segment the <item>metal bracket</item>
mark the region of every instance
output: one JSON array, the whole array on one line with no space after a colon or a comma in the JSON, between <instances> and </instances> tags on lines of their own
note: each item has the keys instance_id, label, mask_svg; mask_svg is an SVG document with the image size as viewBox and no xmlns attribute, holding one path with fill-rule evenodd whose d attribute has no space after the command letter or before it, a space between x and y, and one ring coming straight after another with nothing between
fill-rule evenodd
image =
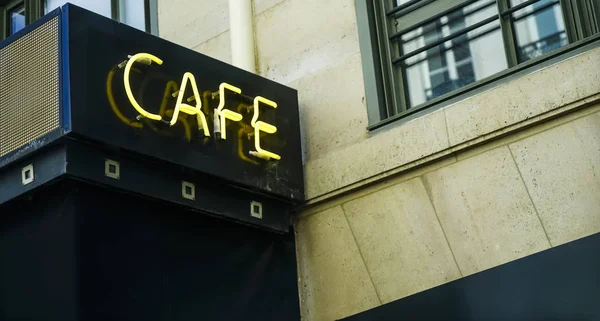
<instances>
[{"instance_id":1,"label":"metal bracket","mask_svg":"<svg viewBox=\"0 0 600 321\"><path fill-rule=\"evenodd\" d=\"M183 181L182 182L182 192L181 190L182 196L183 198L191 200L195 200L195 184L189 182Z\"/></svg>"},{"instance_id":2,"label":"metal bracket","mask_svg":"<svg viewBox=\"0 0 600 321\"><path fill-rule=\"evenodd\" d=\"M116 161L108 159L105 159L105 176L111 178L116 179L120 179L120 163Z\"/></svg>"},{"instance_id":3,"label":"metal bracket","mask_svg":"<svg viewBox=\"0 0 600 321\"><path fill-rule=\"evenodd\" d=\"M254 201L252 201L250 205L250 210L251 216L260 219L262 219L263 208L262 203Z\"/></svg>"},{"instance_id":4,"label":"metal bracket","mask_svg":"<svg viewBox=\"0 0 600 321\"><path fill-rule=\"evenodd\" d=\"M21 176L22 180L22 185L26 185L32 183L34 180L34 171L33 164L30 164L22 168Z\"/></svg>"}]
</instances>

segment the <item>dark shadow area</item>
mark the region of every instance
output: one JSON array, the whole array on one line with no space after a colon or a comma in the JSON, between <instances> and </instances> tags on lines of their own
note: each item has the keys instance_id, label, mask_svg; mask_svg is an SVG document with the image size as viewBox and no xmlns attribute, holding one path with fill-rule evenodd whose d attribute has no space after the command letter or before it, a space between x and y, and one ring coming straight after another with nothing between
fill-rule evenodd
<instances>
[{"instance_id":1,"label":"dark shadow area","mask_svg":"<svg viewBox=\"0 0 600 321\"><path fill-rule=\"evenodd\" d=\"M585 321L600 320L600 233L490 269L402 299L387 304L344 319L348 321L395 320L427 321L434 320L443 321L447 320L470 321Z\"/></svg>"},{"instance_id":2,"label":"dark shadow area","mask_svg":"<svg viewBox=\"0 0 600 321\"><path fill-rule=\"evenodd\" d=\"M172 205L81 183L64 182L44 189L27 199L16 200L0 207L0 320L299 320L294 234L281 235L187 211Z\"/></svg>"}]
</instances>

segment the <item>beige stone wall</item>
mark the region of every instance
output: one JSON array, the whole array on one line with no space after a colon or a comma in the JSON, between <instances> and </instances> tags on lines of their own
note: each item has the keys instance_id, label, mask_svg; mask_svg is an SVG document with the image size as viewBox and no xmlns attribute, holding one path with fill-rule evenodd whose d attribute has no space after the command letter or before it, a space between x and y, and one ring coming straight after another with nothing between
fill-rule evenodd
<instances>
[{"instance_id":1,"label":"beige stone wall","mask_svg":"<svg viewBox=\"0 0 600 321\"><path fill-rule=\"evenodd\" d=\"M210 56L226 62L231 62L230 44L229 33L228 4L228 0L158 0L157 4L158 8L158 27L160 37L169 40L186 47L206 54Z\"/></svg>"},{"instance_id":2,"label":"beige stone wall","mask_svg":"<svg viewBox=\"0 0 600 321\"><path fill-rule=\"evenodd\" d=\"M369 133L355 14L354 0L254 0L256 48L259 74L297 89L299 93L306 189L310 205L299 215L296 223L300 298L304 320L332 320L350 315L406 296L600 231L600 49L594 49L538 71L501 84L490 90L409 121L391 124ZM231 62L227 0L158 0L160 36L226 62Z\"/></svg>"},{"instance_id":3,"label":"beige stone wall","mask_svg":"<svg viewBox=\"0 0 600 321\"><path fill-rule=\"evenodd\" d=\"M450 155L442 160L308 209L298 219L296 225L302 315L308 320L332 320L348 316L424 290L600 231L600 103L468 151Z\"/></svg>"}]
</instances>

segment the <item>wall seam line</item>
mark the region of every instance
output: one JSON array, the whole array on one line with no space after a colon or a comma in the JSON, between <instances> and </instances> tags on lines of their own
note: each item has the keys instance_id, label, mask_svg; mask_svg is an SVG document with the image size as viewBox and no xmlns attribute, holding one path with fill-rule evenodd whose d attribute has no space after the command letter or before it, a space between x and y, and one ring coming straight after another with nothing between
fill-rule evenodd
<instances>
[{"instance_id":1,"label":"wall seam line","mask_svg":"<svg viewBox=\"0 0 600 321\"><path fill-rule=\"evenodd\" d=\"M452 148L451 142L448 125L448 118L446 112L447 109L443 107L444 121L447 137L448 148Z\"/></svg>"},{"instance_id":2,"label":"wall seam line","mask_svg":"<svg viewBox=\"0 0 600 321\"><path fill-rule=\"evenodd\" d=\"M254 72L256 75L260 75L259 56L258 47L257 26L257 17L255 8L255 4L254 0L250 0L252 1L251 6L252 14L252 18L253 38L254 52L255 68Z\"/></svg>"},{"instance_id":3,"label":"wall seam line","mask_svg":"<svg viewBox=\"0 0 600 321\"><path fill-rule=\"evenodd\" d=\"M342 210L344 217L349 228L354 241L356 245L363 264L368 275L370 281L372 285L380 305L383 305L383 302L377 289L372 278L371 273L365 260L360 247L358 243L355 235L346 213L346 211L344 207L344 204L340 204L340 207Z\"/></svg>"},{"instance_id":4,"label":"wall seam line","mask_svg":"<svg viewBox=\"0 0 600 321\"><path fill-rule=\"evenodd\" d=\"M281 5L286 3L288 1L286 0L279 2L272 6L264 9L260 12L256 13L254 2L253 0L253 13L256 17L257 16L261 15L276 8Z\"/></svg>"},{"instance_id":5,"label":"wall seam line","mask_svg":"<svg viewBox=\"0 0 600 321\"><path fill-rule=\"evenodd\" d=\"M457 260L453 250L440 219L432 197L430 191L430 189L425 182L425 180L422 176L418 176L425 189L427 195L434 212L439 225L441 229L450 251L457 268L462 278L463 277L465 276L460 267Z\"/></svg>"},{"instance_id":6,"label":"wall seam line","mask_svg":"<svg viewBox=\"0 0 600 321\"><path fill-rule=\"evenodd\" d=\"M554 247L549 237L538 210L525 181L523 177L520 169L518 163L517 163L510 145L507 144L506 146L508 149L514 164L515 164L517 171L529 198L539 221L543 231L549 244L550 248Z\"/></svg>"},{"instance_id":7,"label":"wall seam line","mask_svg":"<svg viewBox=\"0 0 600 321\"><path fill-rule=\"evenodd\" d=\"M302 290L303 283L305 282L303 275L304 269L302 269L300 260L298 259L300 256L299 250L299 246L297 246L298 240L298 234L295 222L292 225L292 233L294 233L294 245L295 249L294 249L296 257L296 273L298 289L298 301L300 313L301 317L302 315L305 304L303 303L304 299L304 293Z\"/></svg>"},{"instance_id":8,"label":"wall seam line","mask_svg":"<svg viewBox=\"0 0 600 321\"><path fill-rule=\"evenodd\" d=\"M457 162L456 156L451 153L448 157L442 158L436 163L434 162L430 163L410 169L403 173L390 174L390 175L376 182L363 184L352 190L331 196L331 197L323 199L316 203L303 205L297 209L298 213L295 218L300 219L314 215L331 208L367 196L371 195L380 191L414 179L418 177L448 166ZM409 176L410 171L417 171L423 169L427 169L419 175ZM447 160L452 160L452 162L442 166L429 168L434 164L442 164ZM371 189L371 191L354 196L353 194L359 193L364 189ZM302 212L309 208L309 214L305 214ZM382 186L386 184L391 181L393 181L392 185ZM314 208L318 208L318 210L311 210ZM330 205L325 205L329 203L333 203Z\"/></svg>"},{"instance_id":9,"label":"wall seam line","mask_svg":"<svg viewBox=\"0 0 600 321\"><path fill-rule=\"evenodd\" d=\"M197 44L188 46L183 46L189 49L194 50L204 44L217 38L230 31L230 28L228 28L223 31L210 38L207 39Z\"/></svg>"},{"instance_id":10,"label":"wall seam line","mask_svg":"<svg viewBox=\"0 0 600 321\"><path fill-rule=\"evenodd\" d=\"M282 80L276 80L272 77L267 77L267 74L262 76L266 78L278 82L294 89L293 84L294 83L299 81L306 77L315 76L320 73L327 70L329 68L338 67L345 63L349 60L361 54L359 47L354 51L349 51L345 53L346 55L341 59L329 64L325 65L320 68L297 77L290 80L286 80L284 83ZM359 142L355 142L354 144L348 145L342 148L347 148L347 147L355 144ZM318 159L321 157L317 158L311 159L313 161ZM339 150L340 148L334 149Z\"/></svg>"}]
</instances>

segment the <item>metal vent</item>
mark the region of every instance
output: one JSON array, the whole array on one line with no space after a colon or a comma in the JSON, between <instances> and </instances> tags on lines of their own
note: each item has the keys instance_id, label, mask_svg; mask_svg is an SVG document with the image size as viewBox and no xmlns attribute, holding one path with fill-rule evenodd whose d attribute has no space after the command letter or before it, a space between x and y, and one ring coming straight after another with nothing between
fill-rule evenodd
<instances>
[{"instance_id":1,"label":"metal vent","mask_svg":"<svg viewBox=\"0 0 600 321\"><path fill-rule=\"evenodd\" d=\"M59 127L59 39L58 16L47 22L16 40L0 50L0 157L42 136Z\"/></svg>"}]
</instances>

